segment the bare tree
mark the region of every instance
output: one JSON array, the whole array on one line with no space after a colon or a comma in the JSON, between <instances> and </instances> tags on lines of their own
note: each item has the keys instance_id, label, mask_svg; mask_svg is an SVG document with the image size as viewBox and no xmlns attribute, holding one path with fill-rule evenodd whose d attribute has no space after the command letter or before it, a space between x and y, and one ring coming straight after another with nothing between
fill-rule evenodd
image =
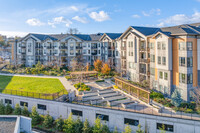
<instances>
[{"instance_id":1,"label":"bare tree","mask_svg":"<svg viewBox=\"0 0 200 133\"><path fill-rule=\"evenodd\" d=\"M67 34L79 34L80 33L78 29L76 28L70 28L67 30Z\"/></svg>"}]
</instances>

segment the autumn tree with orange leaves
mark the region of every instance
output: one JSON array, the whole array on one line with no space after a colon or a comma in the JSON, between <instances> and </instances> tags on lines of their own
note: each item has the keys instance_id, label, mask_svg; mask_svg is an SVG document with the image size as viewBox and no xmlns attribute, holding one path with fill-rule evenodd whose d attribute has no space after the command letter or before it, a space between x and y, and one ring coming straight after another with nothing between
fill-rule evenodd
<instances>
[{"instance_id":1,"label":"autumn tree with orange leaves","mask_svg":"<svg viewBox=\"0 0 200 133\"><path fill-rule=\"evenodd\" d=\"M101 72L102 64L103 64L101 60L97 59L94 63L95 72L96 71Z\"/></svg>"},{"instance_id":2,"label":"autumn tree with orange leaves","mask_svg":"<svg viewBox=\"0 0 200 133\"><path fill-rule=\"evenodd\" d=\"M106 75L110 75L109 74L111 70L111 69L108 64L105 63L101 69L102 74Z\"/></svg>"}]
</instances>

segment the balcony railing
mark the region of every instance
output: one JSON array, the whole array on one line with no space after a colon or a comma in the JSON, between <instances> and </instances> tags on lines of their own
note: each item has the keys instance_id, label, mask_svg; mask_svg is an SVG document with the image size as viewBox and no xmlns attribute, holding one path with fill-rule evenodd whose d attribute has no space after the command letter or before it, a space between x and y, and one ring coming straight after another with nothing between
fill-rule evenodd
<instances>
[{"instance_id":1,"label":"balcony railing","mask_svg":"<svg viewBox=\"0 0 200 133\"><path fill-rule=\"evenodd\" d=\"M140 47L139 50L142 51L146 51L146 47Z\"/></svg>"},{"instance_id":2,"label":"balcony railing","mask_svg":"<svg viewBox=\"0 0 200 133\"><path fill-rule=\"evenodd\" d=\"M82 46L76 46L76 49L82 49Z\"/></svg>"},{"instance_id":3,"label":"balcony railing","mask_svg":"<svg viewBox=\"0 0 200 133\"><path fill-rule=\"evenodd\" d=\"M97 53L90 53L93 55L97 55Z\"/></svg>"},{"instance_id":4,"label":"balcony railing","mask_svg":"<svg viewBox=\"0 0 200 133\"><path fill-rule=\"evenodd\" d=\"M53 46L47 46L47 49L53 49Z\"/></svg>"},{"instance_id":5,"label":"balcony railing","mask_svg":"<svg viewBox=\"0 0 200 133\"><path fill-rule=\"evenodd\" d=\"M122 55L121 58L123 59L127 59L125 58L127 57Z\"/></svg>"},{"instance_id":6,"label":"balcony railing","mask_svg":"<svg viewBox=\"0 0 200 133\"><path fill-rule=\"evenodd\" d=\"M61 53L58 55L63 56L69 55L66 53Z\"/></svg>"},{"instance_id":7,"label":"balcony railing","mask_svg":"<svg viewBox=\"0 0 200 133\"><path fill-rule=\"evenodd\" d=\"M59 49L68 49L68 47L66 46L60 46Z\"/></svg>"}]
</instances>

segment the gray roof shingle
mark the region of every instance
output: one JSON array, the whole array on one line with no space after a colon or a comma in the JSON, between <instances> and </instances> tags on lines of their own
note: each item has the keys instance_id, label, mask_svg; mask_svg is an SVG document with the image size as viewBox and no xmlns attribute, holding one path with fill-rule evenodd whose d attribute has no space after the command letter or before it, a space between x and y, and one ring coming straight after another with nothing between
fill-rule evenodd
<instances>
[{"instance_id":1,"label":"gray roof shingle","mask_svg":"<svg viewBox=\"0 0 200 133\"><path fill-rule=\"evenodd\" d=\"M114 40L115 39L119 38L122 34L123 33L105 33L106 35L110 37L110 38Z\"/></svg>"}]
</instances>

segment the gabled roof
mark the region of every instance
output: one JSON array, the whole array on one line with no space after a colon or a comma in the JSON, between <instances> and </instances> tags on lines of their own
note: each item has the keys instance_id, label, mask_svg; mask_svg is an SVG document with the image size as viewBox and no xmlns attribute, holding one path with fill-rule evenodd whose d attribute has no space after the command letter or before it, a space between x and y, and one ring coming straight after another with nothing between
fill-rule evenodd
<instances>
[{"instance_id":1,"label":"gabled roof","mask_svg":"<svg viewBox=\"0 0 200 133\"><path fill-rule=\"evenodd\" d=\"M114 40L118 38L123 34L121 33L105 33L110 39Z\"/></svg>"},{"instance_id":2,"label":"gabled roof","mask_svg":"<svg viewBox=\"0 0 200 133\"><path fill-rule=\"evenodd\" d=\"M54 41L59 40L49 35L40 34L36 34L30 33L30 35L32 35L42 41L43 41L49 38L50 39Z\"/></svg>"},{"instance_id":3,"label":"gabled roof","mask_svg":"<svg viewBox=\"0 0 200 133\"><path fill-rule=\"evenodd\" d=\"M148 36L156 33L160 28L147 27L135 26L130 26L141 33L146 36Z\"/></svg>"}]
</instances>

